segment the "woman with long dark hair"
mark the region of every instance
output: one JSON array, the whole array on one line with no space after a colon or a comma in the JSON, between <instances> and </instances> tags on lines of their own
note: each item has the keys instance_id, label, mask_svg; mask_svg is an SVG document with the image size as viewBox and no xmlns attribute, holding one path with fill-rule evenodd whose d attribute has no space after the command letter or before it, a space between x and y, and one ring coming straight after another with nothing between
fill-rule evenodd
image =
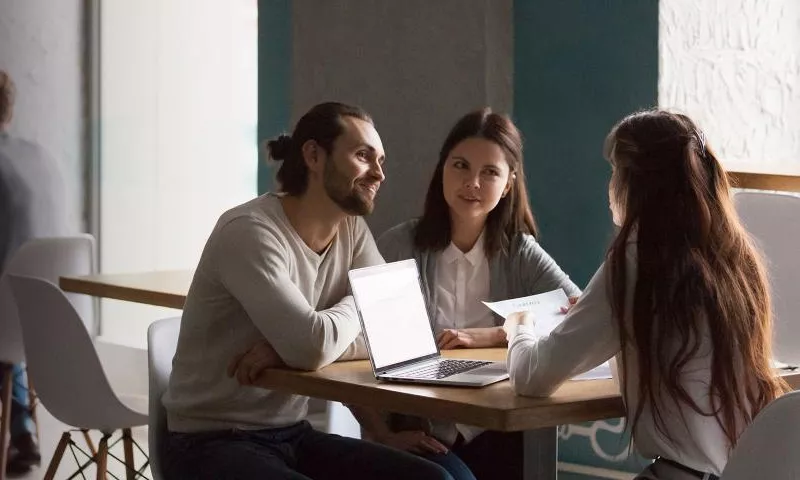
<instances>
[{"instance_id":1,"label":"woman with long dark hair","mask_svg":"<svg viewBox=\"0 0 800 480\"><path fill-rule=\"evenodd\" d=\"M498 301L563 288L570 297L581 292L536 241L537 230L528 200L523 163L521 134L511 120L486 108L466 115L455 124L443 144L429 187L422 216L394 227L379 238L378 247L387 262L415 258L419 267L429 313L440 349L506 347L507 341L502 320L481 304L482 300ZM485 431L471 426L393 415L388 422L365 411L355 412L368 433L379 442L421 454L445 466L456 479L522 478L522 434Z\"/></svg>"},{"instance_id":2,"label":"woman with long dark hair","mask_svg":"<svg viewBox=\"0 0 800 480\"><path fill-rule=\"evenodd\" d=\"M613 170L609 188L610 207L619 230L604 262L562 324L547 337L536 338L530 329L520 325L509 346L508 361L513 388L521 395L547 396L566 380L616 356L627 417L638 452L657 460L636 478L647 479L717 478L741 432L762 408L785 391L785 384L771 371L771 306L765 272L760 258L733 209L726 174L698 127L686 116L659 110L635 113L618 122L607 137L605 152Z\"/></svg>"}]
</instances>

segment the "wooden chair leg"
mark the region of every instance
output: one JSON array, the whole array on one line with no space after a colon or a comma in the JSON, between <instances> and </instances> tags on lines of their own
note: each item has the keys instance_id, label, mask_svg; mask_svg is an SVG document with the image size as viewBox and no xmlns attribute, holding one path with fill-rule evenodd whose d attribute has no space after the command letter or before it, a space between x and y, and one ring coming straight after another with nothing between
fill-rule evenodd
<instances>
[{"instance_id":1,"label":"wooden chair leg","mask_svg":"<svg viewBox=\"0 0 800 480\"><path fill-rule=\"evenodd\" d=\"M136 470L134 462L133 447L133 442L131 429L123 429L123 438L124 454L126 473L126 480L135 480L136 476Z\"/></svg>"},{"instance_id":2,"label":"wooden chair leg","mask_svg":"<svg viewBox=\"0 0 800 480\"><path fill-rule=\"evenodd\" d=\"M69 432L64 432L58 444L55 452L49 465L44 477L44 480L53 480L59 466L64 453L70 441L71 436Z\"/></svg>"},{"instance_id":3,"label":"wooden chair leg","mask_svg":"<svg viewBox=\"0 0 800 480\"><path fill-rule=\"evenodd\" d=\"M97 473L96 480L106 480L107 463L108 451L108 437L104 434L99 444L99 446L96 463L97 465Z\"/></svg>"},{"instance_id":4,"label":"wooden chair leg","mask_svg":"<svg viewBox=\"0 0 800 480\"><path fill-rule=\"evenodd\" d=\"M28 393L29 407L30 415L35 427L35 437L37 445L41 445L40 440L40 430L38 420L37 410L38 404L38 398L35 393L31 380L28 376ZM27 369L26 374L27 376Z\"/></svg>"},{"instance_id":5,"label":"wooden chair leg","mask_svg":"<svg viewBox=\"0 0 800 480\"><path fill-rule=\"evenodd\" d=\"M97 455L97 450L89 434L88 430L82 430L82 433L93 457Z\"/></svg>"},{"instance_id":6,"label":"wooden chair leg","mask_svg":"<svg viewBox=\"0 0 800 480\"><path fill-rule=\"evenodd\" d=\"M13 369L13 365L8 364L4 364L2 368L3 381L2 384L2 416L0 419L0 480L5 480L5 474L9 442L9 434L11 419L11 395L13 383L12 373Z\"/></svg>"}]
</instances>

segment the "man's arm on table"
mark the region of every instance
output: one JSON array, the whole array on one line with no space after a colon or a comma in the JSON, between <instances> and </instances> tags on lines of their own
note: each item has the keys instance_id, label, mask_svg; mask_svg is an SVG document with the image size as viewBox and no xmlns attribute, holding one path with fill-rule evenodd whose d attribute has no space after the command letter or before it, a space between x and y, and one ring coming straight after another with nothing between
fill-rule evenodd
<instances>
[{"instance_id":1,"label":"man's arm on table","mask_svg":"<svg viewBox=\"0 0 800 480\"><path fill-rule=\"evenodd\" d=\"M238 217L224 226L215 246L221 280L228 291L238 300L261 333L283 362L289 367L304 370L316 370L334 361L343 355L361 330L352 296L347 296L328 309L316 311L289 277L285 248L276 240L273 226L258 221L249 217Z\"/></svg>"},{"instance_id":2,"label":"man's arm on table","mask_svg":"<svg viewBox=\"0 0 800 480\"><path fill-rule=\"evenodd\" d=\"M235 258L239 266L226 262L221 270L224 283L242 303L250 316L262 320L256 324L265 336L248 350L234 358L229 366L229 374L236 374L240 382L246 383L253 382L263 368L285 366L307 370L315 370L334 361L365 359L368 354L357 317L354 301L351 296L346 296L338 303L329 309L317 312L311 307L297 288L288 278L281 248L275 245L268 225L259 224L250 219L241 219L237 225L226 225L226 236L233 235L223 242L228 250L220 258ZM312 356L323 357L317 361L307 361L295 347L289 354L294 354L291 362L282 350L287 350L286 345L274 339L287 336L272 322L272 316L276 313L293 318L300 318L300 328L312 335L316 334L316 338L293 335L294 341L311 343ZM358 268L384 263L364 220L359 217L356 222L352 268ZM255 292L252 285L259 285L259 280L271 288L269 296L264 296L262 288ZM240 253L254 249L261 250L255 261ZM279 322L291 329L297 325L297 320L285 322ZM254 317L252 311L264 311L264 316ZM273 300L277 300L282 309L274 310ZM267 332L278 330L274 337ZM353 335L353 340L346 342Z\"/></svg>"}]
</instances>

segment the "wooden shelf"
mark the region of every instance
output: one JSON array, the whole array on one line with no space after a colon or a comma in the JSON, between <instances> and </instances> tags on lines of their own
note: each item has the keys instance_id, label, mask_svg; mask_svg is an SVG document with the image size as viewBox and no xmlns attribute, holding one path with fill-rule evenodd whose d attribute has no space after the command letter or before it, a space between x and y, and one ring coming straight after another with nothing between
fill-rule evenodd
<instances>
[{"instance_id":1,"label":"wooden shelf","mask_svg":"<svg viewBox=\"0 0 800 480\"><path fill-rule=\"evenodd\" d=\"M758 173L738 172L729 171L728 175L733 186L737 188L742 188L791 192L800 192L800 175L779 175Z\"/></svg>"}]
</instances>

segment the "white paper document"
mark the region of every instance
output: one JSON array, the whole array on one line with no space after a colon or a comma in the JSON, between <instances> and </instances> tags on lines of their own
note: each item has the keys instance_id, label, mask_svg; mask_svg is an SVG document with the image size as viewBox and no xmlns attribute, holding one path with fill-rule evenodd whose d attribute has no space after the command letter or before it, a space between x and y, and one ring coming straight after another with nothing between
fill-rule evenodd
<instances>
[{"instance_id":1,"label":"white paper document","mask_svg":"<svg viewBox=\"0 0 800 480\"><path fill-rule=\"evenodd\" d=\"M532 312L534 316L534 324L533 329L537 337L549 335L565 318L565 314L561 312L561 308L569 305L569 300L563 289L559 289L540 294L495 302L481 302L493 311L504 318L514 312ZM583 374L576 376L571 380L584 380L612 378L609 362L605 362L599 366Z\"/></svg>"},{"instance_id":2,"label":"white paper document","mask_svg":"<svg viewBox=\"0 0 800 480\"><path fill-rule=\"evenodd\" d=\"M552 291L540 294L497 302L483 302L486 306L499 315L505 318L512 313L525 311L534 313L534 330L537 336L543 336L547 335L564 320L565 315L561 312L561 308L568 305L568 298L563 289L557 289Z\"/></svg>"}]
</instances>

